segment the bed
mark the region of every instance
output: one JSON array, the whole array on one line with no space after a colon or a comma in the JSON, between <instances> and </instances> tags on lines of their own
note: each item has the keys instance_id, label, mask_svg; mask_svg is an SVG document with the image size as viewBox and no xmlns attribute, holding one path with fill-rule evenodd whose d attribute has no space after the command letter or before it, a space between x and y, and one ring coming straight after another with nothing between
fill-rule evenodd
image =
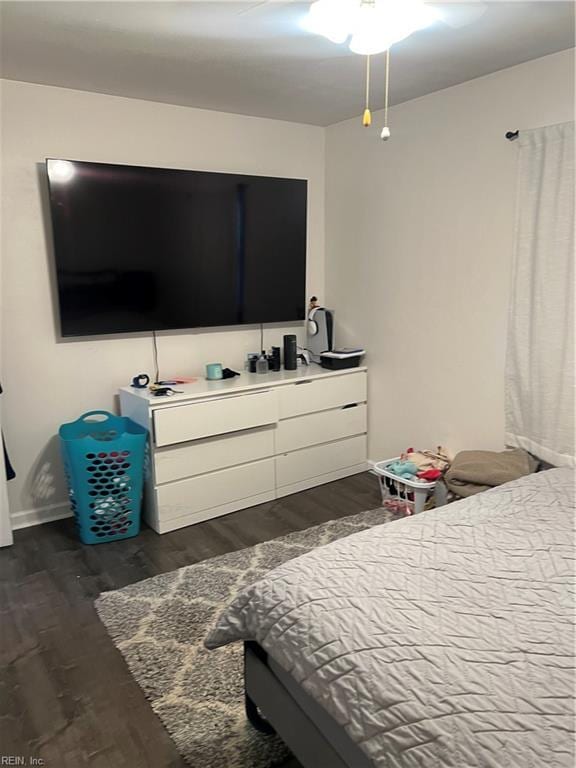
<instances>
[{"instance_id":1,"label":"bed","mask_svg":"<svg viewBox=\"0 0 576 768\"><path fill-rule=\"evenodd\" d=\"M241 640L245 642L247 713L256 727L277 732L305 768L538 768L574 768L573 564L574 470L552 468L442 508L354 534L282 565L238 595L226 610L205 643L210 648Z\"/></svg>"}]
</instances>

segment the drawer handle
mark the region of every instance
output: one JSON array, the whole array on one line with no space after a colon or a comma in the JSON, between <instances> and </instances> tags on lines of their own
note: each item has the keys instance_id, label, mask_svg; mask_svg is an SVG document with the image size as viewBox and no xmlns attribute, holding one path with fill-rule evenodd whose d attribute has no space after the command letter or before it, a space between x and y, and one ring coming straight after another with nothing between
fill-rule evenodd
<instances>
[{"instance_id":1,"label":"drawer handle","mask_svg":"<svg viewBox=\"0 0 576 768\"><path fill-rule=\"evenodd\" d=\"M312 380L304 380L306 381L301 381L295 382L295 386L296 385L313 384Z\"/></svg>"},{"instance_id":2,"label":"drawer handle","mask_svg":"<svg viewBox=\"0 0 576 768\"><path fill-rule=\"evenodd\" d=\"M187 402L179 402L176 406L169 403L167 403L164 407L155 409L155 412L166 410L171 407L186 408L190 406L201 405L208 403L231 401L241 398L249 398L264 395L270 393L271 389L264 389L260 390L247 392L237 392L225 393L218 395L191 400Z\"/></svg>"},{"instance_id":3,"label":"drawer handle","mask_svg":"<svg viewBox=\"0 0 576 768\"><path fill-rule=\"evenodd\" d=\"M349 409L353 408L358 407L358 403L351 403L343 406L342 406L341 410Z\"/></svg>"}]
</instances>

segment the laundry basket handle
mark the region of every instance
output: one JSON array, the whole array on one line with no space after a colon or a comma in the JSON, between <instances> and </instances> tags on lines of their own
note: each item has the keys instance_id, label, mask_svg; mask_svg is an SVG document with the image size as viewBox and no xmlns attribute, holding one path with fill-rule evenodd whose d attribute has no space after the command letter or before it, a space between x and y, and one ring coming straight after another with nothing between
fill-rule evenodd
<instances>
[{"instance_id":1,"label":"laundry basket handle","mask_svg":"<svg viewBox=\"0 0 576 768\"><path fill-rule=\"evenodd\" d=\"M94 416L104 416L104 419L91 422L98 424L102 424L115 418L112 414L104 410L93 410L85 413L79 417L78 421L87 422L89 421L89 417Z\"/></svg>"}]
</instances>

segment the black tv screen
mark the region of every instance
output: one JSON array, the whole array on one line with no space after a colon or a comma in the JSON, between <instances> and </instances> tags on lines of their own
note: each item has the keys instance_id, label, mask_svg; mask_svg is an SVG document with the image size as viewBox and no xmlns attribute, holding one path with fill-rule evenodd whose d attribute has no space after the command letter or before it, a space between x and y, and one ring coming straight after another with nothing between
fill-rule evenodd
<instances>
[{"instance_id":1,"label":"black tv screen","mask_svg":"<svg viewBox=\"0 0 576 768\"><path fill-rule=\"evenodd\" d=\"M305 180L130 166L48 159L47 163L62 337L302 320L305 316L307 185Z\"/></svg>"}]
</instances>

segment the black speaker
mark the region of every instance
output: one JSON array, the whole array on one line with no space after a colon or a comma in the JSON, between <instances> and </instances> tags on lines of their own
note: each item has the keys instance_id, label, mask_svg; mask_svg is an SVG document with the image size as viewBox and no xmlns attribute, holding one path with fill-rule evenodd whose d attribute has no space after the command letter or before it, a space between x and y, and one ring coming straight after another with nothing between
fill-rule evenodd
<instances>
[{"instance_id":1,"label":"black speaker","mask_svg":"<svg viewBox=\"0 0 576 768\"><path fill-rule=\"evenodd\" d=\"M287 370L297 370L297 339L296 335L290 334L288 335L284 335L283 339L284 347L284 368Z\"/></svg>"}]
</instances>

